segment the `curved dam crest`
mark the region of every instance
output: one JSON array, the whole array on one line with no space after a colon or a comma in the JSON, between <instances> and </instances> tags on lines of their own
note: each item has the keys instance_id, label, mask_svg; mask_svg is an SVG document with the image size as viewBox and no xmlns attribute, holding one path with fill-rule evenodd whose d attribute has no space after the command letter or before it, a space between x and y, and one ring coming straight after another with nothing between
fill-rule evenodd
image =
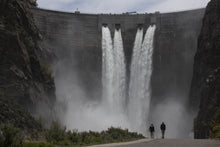
<instances>
[{"instance_id":1,"label":"curved dam crest","mask_svg":"<svg viewBox=\"0 0 220 147\"><path fill-rule=\"evenodd\" d=\"M149 116L149 120L158 126L164 120L169 128L167 135L171 137L184 137L188 135L192 127L192 122L188 122L188 125L183 125L182 130L175 131L180 123L179 120L186 115L187 120L192 121L191 116L188 116L185 109L187 104L192 75L193 64L193 60L197 45L197 40L200 30L205 9L199 9L195 10L171 13L163 13L128 15L129 14L116 15L111 15L103 14L97 15L69 13L54 11L39 9L32 9L36 24L42 36L42 47L47 49L56 55L56 60L52 65L55 74L56 92L58 101L76 99L80 100L75 102L74 106L84 106L81 108L71 108L71 112L78 111L84 111L83 109L91 108L96 105L102 96L102 28L103 24L107 24L110 30L111 36L114 36L115 28L120 27L122 36L126 65L126 94L128 98L130 70L132 54L137 28L141 26L144 33L151 24L155 24L157 27L154 38L154 49L152 67L151 88L152 92ZM174 110L177 114L171 114ZM91 100L91 104L86 103ZM79 117L75 118L84 120ZM71 122L66 122L67 125ZM71 104L67 106L70 108ZM66 118L64 117L64 123Z\"/></svg>"}]
</instances>

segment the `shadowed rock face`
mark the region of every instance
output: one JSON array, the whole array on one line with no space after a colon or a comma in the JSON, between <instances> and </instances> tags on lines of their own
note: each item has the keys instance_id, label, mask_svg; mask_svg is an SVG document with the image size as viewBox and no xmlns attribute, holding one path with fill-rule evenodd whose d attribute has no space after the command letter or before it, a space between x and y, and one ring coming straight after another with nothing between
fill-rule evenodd
<instances>
[{"instance_id":1,"label":"shadowed rock face","mask_svg":"<svg viewBox=\"0 0 220 147\"><path fill-rule=\"evenodd\" d=\"M48 113L52 108L53 103L55 100L55 88L54 84L53 79L44 67L40 62L35 52L40 48L37 43L39 39L38 32L34 22L30 8L36 6L35 1L31 0L15 0L5 1L4 0L0 2L0 70L0 99L8 99L8 101L14 101L15 105L20 105L19 109L23 109L28 112L30 112L35 115L41 115L37 108L40 106ZM1 117L6 122L11 120L7 120L7 111L1 109ZM14 107L9 106L10 111L17 111L10 109ZM20 118L16 118L17 119L22 121L22 114ZM44 111L42 116L46 116ZM16 119L12 117L8 116L8 118ZM23 110L19 111L18 113L22 113ZM29 120L33 121L33 117ZM6 116L5 118L2 116Z\"/></svg>"},{"instance_id":2,"label":"shadowed rock face","mask_svg":"<svg viewBox=\"0 0 220 147\"><path fill-rule=\"evenodd\" d=\"M200 30L202 18L204 13L204 9L181 12L161 14L158 13L154 14L124 15L100 15L78 14L53 11L38 9L32 9L35 20L43 39L43 44L58 57L58 62L60 61L65 62L66 69L73 69L79 80L79 84L87 93L90 98L96 99L101 96L101 65L102 61L101 42L101 27L103 24L109 27L113 36L115 26L120 25L122 31L122 35L127 66L127 77L129 77L130 71L130 65L133 45L137 28L142 25L145 31L150 24L157 24L157 29L155 39L155 44L153 64L152 89L153 104L155 104L159 101L167 99L171 96L183 95L178 99L187 99L192 75L193 58L197 47L197 38ZM54 78L62 76L61 70ZM129 83L129 78L126 82Z\"/></svg>"},{"instance_id":3,"label":"shadowed rock face","mask_svg":"<svg viewBox=\"0 0 220 147\"><path fill-rule=\"evenodd\" d=\"M199 112L194 124L195 132L195 138L205 138L209 137L210 133L212 132L212 128L210 125L211 122L219 123L220 117L219 111L220 101L220 35L219 37L220 31L220 0L212 0L208 5L206 9L205 16L203 20L202 30L201 31L198 42L198 48L196 53L195 58L193 77L190 95L191 105L197 109L199 105ZM199 104L200 101L200 106Z\"/></svg>"}]
</instances>

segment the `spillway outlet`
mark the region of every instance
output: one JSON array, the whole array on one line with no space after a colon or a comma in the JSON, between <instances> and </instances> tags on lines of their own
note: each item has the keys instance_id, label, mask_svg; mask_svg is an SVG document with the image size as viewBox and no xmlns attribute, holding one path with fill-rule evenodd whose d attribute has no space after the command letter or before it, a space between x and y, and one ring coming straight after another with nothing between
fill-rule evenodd
<instances>
[{"instance_id":1,"label":"spillway outlet","mask_svg":"<svg viewBox=\"0 0 220 147\"><path fill-rule=\"evenodd\" d=\"M144 25L142 24L137 24L137 28L141 30L142 29Z\"/></svg>"},{"instance_id":2,"label":"spillway outlet","mask_svg":"<svg viewBox=\"0 0 220 147\"><path fill-rule=\"evenodd\" d=\"M121 28L121 24L115 24L115 29L118 30Z\"/></svg>"},{"instance_id":3,"label":"spillway outlet","mask_svg":"<svg viewBox=\"0 0 220 147\"><path fill-rule=\"evenodd\" d=\"M107 23L103 23L102 26L107 27L109 25Z\"/></svg>"},{"instance_id":4,"label":"spillway outlet","mask_svg":"<svg viewBox=\"0 0 220 147\"><path fill-rule=\"evenodd\" d=\"M156 25L156 23L151 23L150 26L152 26Z\"/></svg>"}]
</instances>

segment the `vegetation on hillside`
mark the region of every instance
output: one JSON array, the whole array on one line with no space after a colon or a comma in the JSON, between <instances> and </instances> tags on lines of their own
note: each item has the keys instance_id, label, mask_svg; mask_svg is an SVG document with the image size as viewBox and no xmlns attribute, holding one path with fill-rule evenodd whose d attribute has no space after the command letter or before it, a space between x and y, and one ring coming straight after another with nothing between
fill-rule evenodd
<instances>
[{"instance_id":1,"label":"vegetation on hillside","mask_svg":"<svg viewBox=\"0 0 220 147\"><path fill-rule=\"evenodd\" d=\"M75 146L83 146L87 145L100 144L118 142L122 142L135 140L145 138L140 134L138 134L133 132L129 132L128 129L122 130L124 129L118 128L116 128L112 127L105 131L99 132L90 131L86 132L78 132L77 130L67 131L66 131L65 127L61 127L59 123L55 122L54 121L51 125L50 129L48 129L45 133L45 137L48 143L56 144L62 146L70 146L68 145Z\"/></svg>"},{"instance_id":2,"label":"vegetation on hillside","mask_svg":"<svg viewBox=\"0 0 220 147\"><path fill-rule=\"evenodd\" d=\"M210 124L211 124L212 132L210 136L212 138L216 138L220 139L220 106L217 106L215 110L215 111L213 119ZM217 77L216 79L215 88L215 92L214 96L215 100L218 100L214 102L217 103L219 103L220 93L220 71L219 74L215 77Z\"/></svg>"},{"instance_id":3,"label":"vegetation on hillside","mask_svg":"<svg viewBox=\"0 0 220 147\"><path fill-rule=\"evenodd\" d=\"M23 137L24 139L22 132L21 133L20 129L14 127L14 126L10 124L6 124L1 126L0 137L0 147L22 147L23 145Z\"/></svg>"},{"instance_id":4,"label":"vegetation on hillside","mask_svg":"<svg viewBox=\"0 0 220 147\"><path fill-rule=\"evenodd\" d=\"M10 124L6 124L1 126L0 135L0 147L54 147L52 146L61 147L86 146L88 145L101 144L118 142L122 142L131 141L144 138L145 137L140 134L138 134L134 132L129 132L128 129L114 128L115 127L108 128L108 130L100 132L88 131L83 132L79 132L76 130L68 131L57 122L53 122L50 128L40 132L33 132L29 135L24 137L24 136L21 130L16 128L12 125Z\"/></svg>"},{"instance_id":5,"label":"vegetation on hillside","mask_svg":"<svg viewBox=\"0 0 220 147\"><path fill-rule=\"evenodd\" d=\"M220 107L219 107L214 116L214 120L210 123L211 129L212 127L212 132L210 136L210 138L216 138L220 139Z\"/></svg>"},{"instance_id":6,"label":"vegetation on hillside","mask_svg":"<svg viewBox=\"0 0 220 147\"><path fill-rule=\"evenodd\" d=\"M33 117L14 101L10 99L0 95L0 125L9 123L16 127L21 129L24 131L28 132L36 130L40 130L42 128L41 124L37 123L39 122L35 120L34 117Z\"/></svg>"}]
</instances>

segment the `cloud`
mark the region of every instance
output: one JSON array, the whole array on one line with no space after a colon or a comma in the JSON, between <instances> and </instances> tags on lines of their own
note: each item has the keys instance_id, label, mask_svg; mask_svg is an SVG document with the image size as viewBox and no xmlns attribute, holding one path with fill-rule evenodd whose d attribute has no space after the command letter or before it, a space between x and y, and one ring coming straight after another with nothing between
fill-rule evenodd
<instances>
[{"instance_id":1,"label":"cloud","mask_svg":"<svg viewBox=\"0 0 220 147\"><path fill-rule=\"evenodd\" d=\"M176 11L192 9L198 8L205 7L209 1L210 0L107 0L109 1L103 0L37 0L39 7L43 8L56 10L74 12L78 7L81 12L86 13L121 13L131 11L136 11L140 13L146 12L150 12L161 11L161 12Z\"/></svg>"},{"instance_id":2,"label":"cloud","mask_svg":"<svg viewBox=\"0 0 220 147\"><path fill-rule=\"evenodd\" d=\"M150 8L149 11L153 11L157 10L163 12L170 12L175 11L188 10L193 9L206 7L207 3L211 0L164 0L162 1L156 5Z\"/></svg>"}]
</instances>

